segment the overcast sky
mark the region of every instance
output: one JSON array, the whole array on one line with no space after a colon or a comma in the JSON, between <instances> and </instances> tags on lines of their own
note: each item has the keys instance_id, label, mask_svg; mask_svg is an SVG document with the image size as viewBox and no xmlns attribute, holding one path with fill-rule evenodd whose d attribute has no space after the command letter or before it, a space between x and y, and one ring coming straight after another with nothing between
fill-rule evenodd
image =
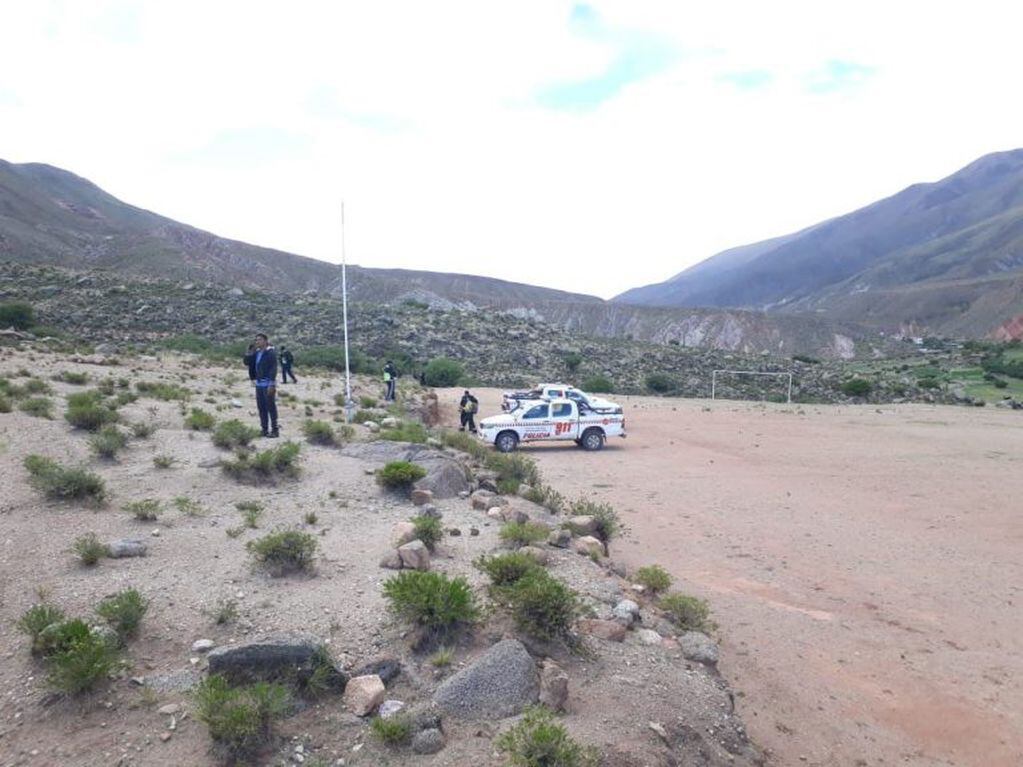
<instances>
[{"instance_id":1,"label":"overcast sky","mask_svg":"<svg viewBox=\"0 0 1023 767\"><path fill-rule=\"evenodd\" d=\"M681 2L348 2L117 2L0 0L0 159L45 162L74 171L128 202L228 237L336 262L340 260L340 205L345 200L349 262L363 265L475 273L609 297L630 287L660 281L723 249L785 233L856 208L919 181L935 180L986 153L1023 146L1023 3L956 0Z\"/></svg>"}]
</instances>

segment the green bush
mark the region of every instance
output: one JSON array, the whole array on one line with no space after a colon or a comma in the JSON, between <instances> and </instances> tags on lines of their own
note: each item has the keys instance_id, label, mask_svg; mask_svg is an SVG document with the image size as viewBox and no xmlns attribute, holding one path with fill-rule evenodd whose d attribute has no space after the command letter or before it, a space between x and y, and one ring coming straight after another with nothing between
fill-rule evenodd
<instances>
[{"instance_id":1,"label":"green bush","mask_svg":"<svg viewBox=\"0 0 1023 767\"><path fill-rule=\"evenodd\" d=\"M149 498L131 502L125 505L124 510L132 514L136 520L143 521L155 521L162 512L161 503L158 499Z\"/></svg>"},{"instance_id":2,"label":"green bush","mask_svg":"<svg viewBox=\"0 0 1023 767\"><path fill-rule=\"evenodd\" d=\"M550 532L546 526L535 522L508 522L502 526L499 532L500 539L507 544L517 547L528 545L546 540Z\"/></svg>"},{"instance_id":3,"label":"green bush","mask_svg":"<svg viewBox=\"0 0 1023 767\"><path fill-rule=\"evenodd\" d=\"M50 498L62 500L90 500L101 503L105 496L105 486L103 480L95 474L79 468L67 468L48 458L33 454L24 458L24 465L30 476L30 484Z\"/></svg>"},{"instance_id":4,"label":"green bush","mask_svg":"<svg viewBox=\"0 0 1023 767\"><path fill-rule=\"evenodd\" d=\"M400 421L397 426L389 429L382 429L378 436L382 439L392 441L407 442L421 444L425 444L429 436L424 426L418 422L410 422Z\"/></svg>"},{"instance_id":5,"label":"green bush","mask_svg":"<svg viewBox=\"0 0 1023 767\"><path fill-rule=\"evenodd\" d=\"M101 403L100 398L93 397L89 392L82 392L81 395L90 395L86 397L81 397L74 395L68 399L68 406L65 412L65 419L75 428L93 432L99 431L103 426L116 422L118 418L117 412Z\"/></svg>"},{"instance_id":6,"label":"green bush","mask_svg":"<svg viewBox=\"0 0 1023 767\"><path fill-rule=\"evenodd\" d=\"M533 459L519 454L504 454L487 451L486 460L486 467L497 473L497 483L516 483L516 489L519 483L524 483L534 486L541 484L539 469Z\"/></svg>"},{"instance_id":7,"label":"green bush","mask_svg":"<svg viewBox=\"0 0 1023 767\"><path fill-rule=\"evenodd\" d=\"M308 533L297 531L278 531L248 543L246 547L253 557L256 565L266 570L274 577L280 577L291 573L311 571L317 547L316 537Z\"/></svg>"},{"instance_id":8,"label":"green bush","mask_svg":"<svg viewBox=\"0 0 1023 767\"><path fill-rule=\"evenodd\" d=\"M414 538L422 541L430 551L434 551L436 544L440 542L443 538L444 533L440 520L429 516L421 515L413 518L412 521L415 528Z\"/></svg>"},{"instance_id":9,"label":"green bush","mask_svg":"<svg viewBox=\"0 0 1023 767\"><path fill-rule=\"evenodd\" d=\"M300 450L300 444L289 441L277 447L254 454L244 453L236 454L235 459L222 461L221 466L225 473L240 481L246 481L258 483L273 482L280 478L293 478L298 476L300 472L298 461Z\"/></svg>"},{"instance_id":10,"label":"green bush","mask_svg":"<svg viewBox=\"0 0 1023 767\"><path fill-rule=\"evenodd\" d=\"M172 467L176 461L176 459L165 454L154 456L153 461L154 467L158 469L168 469Z\"/></svg>"},{"instance_id":11,"label":"green bush","mask_svg":"<svg viewBox=\"0 0 1023 767\"><path fill-rule=\"evenodd\" d=\"M658 565L653 565L640 568L635 574L633 580L634 582L643 586L652 594L657 594L670 588L672 581L671 575L663 568Z\"/></svg>"},{"instance_id":12,"label":"green bush","mask_svg":"<svg viewBox=\"0 0 1023 767\"><path fill-rule=\"evenodd\" d=\"M1002 389L1008 388L1008 382L1003 379L996 378L992 383L995 388Z\"/></svg>"},{"instance_id":13,"label":"green bush","mask_svg":"<svg viewBox=\"0 0 1023 767\"><path fill-rule=\"evenodd\" d=\"M405 744L412 738L412 723L408 717L399 714L388 719L377 716L371 722L371 731L376 738L387 745L394 746Z\"/></svg>"},{"instance_id":14,"label":"green bush","mask_svg":"<svg viewBox=\"0 0 1023 767\"><path fill-rule=\"evenodd\" d=\"M89 444L92 451L99 457L110 459L115 458L118 452L127 445L128 438L116 425L108 424L100 429L100 431L89 438Z\"/></svg>"},{"instance_id":15,"label":"green bush","mask_svg":"<svg viewBox=\"0 0 1023 767\"><path fill-rule=\"evenodd\" d=\"M708 621L710 610L708 603L698 598L678 593L664 595L657 604L681 630L706 631L712 628L712 624Z\"/></svg>"},{"instance_id":16,"label":"green bush","mask_svg":"<svg viewBox=\"0 0 1023 767\"><path fill-rule=\"evenodd\" d=\"M272 740L276 723L288 713L291 707L290 693L281 685L262 682L242 687L232 687L223 676L215 675L204 679L195 690L196 717L207 726L209 733L222 757L231 763L243 763L254 757L261 748Z\"/></svg>"},{"instance_id":17,"label":"green bush","mask_svg":"<svg viewBox=\"0 0 1023 767\"><path fill-rule=\"evenodd\" d=\"M316 420L306 420L303 425L303 432L308 442L319 445L330 446L334 446L338 444L338 438L334 431L333 427L327 422Z\"/></svg>"},{"instance_id":18,"label":"green bush","mask_svg":"<svg viewBox=\"0 0 1023 767\"><path fill-rule=\"evenodd\" d=\"M256 529L261 518L264 512L263 504L257 501L242 501L235 504L236 508L242 513L245 526L252 529Z\"/></svg>"},{"instance_id":19,"label":"green bush","mask_svg":"<svg viewBox=\"0 0 1023 767\"><path fill-rule=\"evenodd\" d=\"M427 386L436 387L452 387L458 385L464 374L461 364L454 360L442 357L431 360L425 368L425 378Z\"/></svg>"},{"instance_id":20,"label":"green bush","mask_svg":"<svg viewBox=\"0 0 1023 767\"><path fill-rule=\"evenodd\" d=\"M510 586L503 590L503 597L510 604L512 615L518 627L529 635L547 641L564 640L572 643L571 630L572 624L580 614L581 608L577 593L543 569L538 567L526 573Z\"/></svg>"},{"instance_id":21,"label":"green bush","mask_svg":"<svg viewBox=\"0 0 1023 767\"><path fill-rule=\"evenodd\" d=\"M29 304L22 302L5 302L0 304L0 329L14 328L16 330L26 330L35 324L34 308Z\"/></svg>"},{"instance_id":22,"label":"green bush","mask_svg":"<svg viewBox=\"0 0 1023 767\"><path fill-rule=\"evenodd\" d=\"M404 490L410 490L412 485L427 474L426 470L420 465L405 461L393 461L385 465L378 473L376 478L378 484L389 489Z\"/></svg>"},{"instance_id":23,"label":"green bush","mask_svg":"<svg viewBox=\"0 0 1023 767\"><path fill-rule=\"evenodd\" d=\"M800 354L796 354L791 357L793 361L801 362L805 364L820 364L821 361L819 359L806 355Z\"/></svg>"},{"instance_id":24,"label":"green bush","mask_svg":"<svg viewBox=\"0 0 1023 767\"><path fill-rule=\"evenodd\" d=\"M364 395L359 397L359 405L363 408L369 409L370 408L374 408L378 405L378 400L374 397ZM343 397L341 402L337 404L344 405Z\"/></svg>"},{"instance_id":25,"label":"green bush","mask_svg":"<svg viewBox=\"0 0 1023 767\"><path fill-rule=\"evenodd\" d=\"M604 375L595 375L585 380L582 385L583 390L590 393L614 393L614 386L612 381Z\"/></svg>"},{"instance_id":26,"label":"green bush","mask_svg":"<svg viewBox=\"0 0 1023 767\"><path fill-rule=\"evenodd\" d=\"M213 429L217 419L211 414L199 408L192 408L190 413L186 418L184 424L186 428L199 431L208 431Z\"/></svg>"},{"instance_id":27,"label":"green bush","mask_svg":"<svg viewBox=\"0 0 1023 767\"><path fill-rule=\"evenodd\" d=\"M493 453L474 436L468 433L459 431L447 430L441 436L442 443L446 446L466 453L480 461L484 461Z\"/></svg>"},{"instance_id":28,"label":"green bush","mask_svg":"<svg viewBox=\"0 0 1023 767\"><path fill-rule=\"evenodd\" d=\"M25 612L16 624L19 630L29 635L31 642L32 654L37 655L45 654L45 644L42 640L43 632L50 627L65 621L65 614L59 607L46 603L40 603L32 606Z\"/></svg>"},{"instance_id":29,"label":"green bush","mask_svg":"<svg viewBox=\"0 0 1023 767\"><path fill-rule=\"evenodd\" d=\"M842 383L841 387L841 391L848 396L859 397L863 397L870 393L872 386L870 382L862 378L852 378Z\"/></svg>"},{"instance_id":30,"label":"green bush","mask_svg":"<svg viewBox=\"0 0 1023 767\"><path fill-rule=\"evenodd\" d=\"M88 374L83 372L77 372L64 370L54 376L54 380L62 381L62 382L73 385L85 385L88 381Z\"/></svg>"},{"instance_id":31,"label":"green bush","mask_svg":"<svg viewBox=\"0 0 1023 767\"><path fill-rule=\"evenodd\" d=\"M89 625L83 620L76 618L59 621L43 628L38 637L39 655L47 659L70 648L73 644L87 637L93 632Z\"/></svg>"},{"instance_id":32,"label":"green bush","mask_svg":"<svg viewBox=\"0 0 1023 767\"><path fill-rule=\"evenodd\" d=\"M922 377L917 382L918 386L923 389L936 389L940 388L940 382L938 379L931 377Z\"/></svg>"},{"instance_id":33,"label":"green bush","mask_svg":"<svg viewBox=\"0 0 1023 767\"><path fill-rule=\"evenodd\" d=\"M164 401L183 401L188 399L190 393L188 389L172 384L161 382L138 381L135 385L138 392L144 396Z\"/></svg>"},{"instance_id":34,"label":"green bush","mask_svg":"<svg viewBox=\"0 0 1023 767\"><path fill-rule=\"evenodd\" d=\"M0 413L8 413L12 412L13 407L11 401L4 393L0 392Z\"/></svg>"},{"instance_id":35,"label":"green bush","mask_svg":"<svg viewBox=\"0 0 1023 767\"><path fill-rule=\"evenodd\" d=\"M424 630L431 638L444 637L461 627L475 622L479 614L473 593L467 581L461 577L450 579L444 574L433 572L403 571L384 582L383 591L391 610L401 618Z\"/></svg>"},{"instance_id":36,"label":"green bush","mask_svg":"<svg viewBox=\"0 0 1023 767\"><path fill-rule=\"evenodd\" d=\"M157 431L159 427L156 423L139 421L130 424L130 429L133 437L140 439L145 439L151 436Z\"/></svg>"},{"instance_id":37,"label":"green bush","mask_svg":"<svg viewBox=\"0 0 1023 767\"><path fill-rule=\"evenodd\" d=\"M90 690L99 682L108 677L116 665L118 658L117 650L105 638L90 630L87 625L80 621L71 621L61 625L65 626L69 623L75 624L77 630L73 638L65 638L61 647L48 656L49 672L48 681L53 688L68 694L77 694Z\"/></svg>"},{"instance_id":38,"label":"green bush","mask_svg":"<svg viewBox=\"0 0 1023 767\"><path fill-rule=\"evenodd\" d=\"M72 550L84 566L91 566L97 564L100 559L108 555L108 547L98 539L95 533L89 532L75 539L72 545Z\"/></svg>"},{"instance_id":39,"label":"green bush","mask_svg":"<svg viewBox=\"0 0 1023 767\"><path fill-rule=\"evenodd\" d=\"M489 577L493 586L499 588L509 586L517 582L524 576L540 567L535 558L529 554L518 552L511 552L487 557L481 557L474 561L474 565Z\"/></svg>"},{"instance_id":40,"label":"green bush","mask_svg":"<svg viewBox=\"0 0 1023 767\"><path fill-rule=\"evenodd\" d=\"M663 373L653 373L646 376L645 381L646 387L651 391L657 393L665 393L670 391L676 387L675 381L669 376Z\"/></svg>"},{"instance_id":41,"label":"green bush","mask_svg":"<svg viewBox=\"0 0 1023 767\"><path fill-rule=\"evenodd\" d=\"M212 434L211 438L215 446L227 449L235 449L245 447L260 435L260 430L242 423L239 419L229 419L218 424Z\"/></svg>"},{"instance_id":42,"label":"green bush","mask_svg":"<svg viewBox=\"0 0 1023 767\"><path fill-rule=\"evenodd\" d=\"M371 421L376 422L379 417L377 413L367 410L363 410L359 409L354 415L352 419L355 424L363 424Z\"/></svg>"},{"instance_id":43,"label":"green bush","mask_svg":"<svg viewBox=\"0 0 1023 767\"><path fill-rule=\"evenodd\" d=\"M570 513L574 516L592 516L596 522L595 536L606 544L619 534L622 528L621 522L617 513L610 504L597 502L585 499L579 499L571 504Z\"/></svg>"},{"instance_id":44,"label":"green bush","mask_svg":"<svg viewBox=\"0 0 1023 767\"><path fill-rule=\"evenodd\" d=\"M149 603L135 588L123 590L112 596L106 598L99 603L96 608L96 613L115 630L122 642L137 635L139 626L148 609Z\"/></svg>"},{"instance_id":45,"label":"green bush","mask_svg":"<svg viewBox=\"0 0 1023 767\"><path fill-rule=\"evenodd\" d=\"M19 402L19 410L35 417L51 419L53 403L48 397L32 397Z\"/></svg>"},{"instance_id":46,"label":"green bush","mask_svg":"<svg viewBox=\"0 0 1023 767\"><path fill-rule=\"evenodd\" d=\"M553 513L558 514L565 510L566 504L564 497L550 486L542 483L538 485L532 485L524 497L525 499L543 506Z\"/></svg>"},{"instance_id":47,"label":"green bush","mask_svg":"<svg viewBox=\"0 0 1023 767\"><path fill-rule=\"evenodd\" d=\"M551 711L541 706L527 708L519 722L498 738L496 744L499 751L506 754L511 767L596 767L599 756L595 749L581 745L571 738L564 727L556 721Z\"/></svg>"}]
</instances>

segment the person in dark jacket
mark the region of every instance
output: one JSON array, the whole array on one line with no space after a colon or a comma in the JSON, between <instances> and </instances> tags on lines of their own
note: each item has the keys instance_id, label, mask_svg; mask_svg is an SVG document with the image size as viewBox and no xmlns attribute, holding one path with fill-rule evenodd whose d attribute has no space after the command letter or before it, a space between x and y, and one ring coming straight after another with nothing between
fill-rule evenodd
<instances>
[{"instance_id":1,"label":"person in dark jacket","mask_svg":"<svg viewBox=\"0 0 1023 767\"><path fill-rule=\"evenodd\" d=\"M468 425L470 433L476 434L477 430L474 419L475 414L478 410L479 404L477 398L471 394L469 390L465 390L460 402L460 431L465 431Z\"/></svg>"},{"instance_id":2,"label":"person in dark jacket","mask_svg":"<svg viewBox=\"0 0 1023 767\"><path fill-rule=\"evenodd\" d=\"M270 346L266 334L256 334L253 352L245 357L249 367L249 377L254 383L262 436L272 438L279 437L278 414L275 400L276 396L277 359L275 350Z\"/></svg>"},{"instance_id":3,"label":"person in dark jacket","mask_svg":"<svg viewBox=\"0 0 1023 767\"><path fill-rule=\"evenodd\" d=\"M396 397L396 388L397 370L392 361L388 360L384 367L385 401L395 401Z\"/></svg>"},{"instance_id":4,"label":"person in dark jacket","mask_svg":"<svg viewBox=\"0 0 1023 767\"><path fill-rule=\"evenodd\" d=\"M293 383L298 383L292 371L293 359L293 353L282 344L280 356L282 383L287 383L288 376L290 375Z\"/></svg>"}]
</instances>

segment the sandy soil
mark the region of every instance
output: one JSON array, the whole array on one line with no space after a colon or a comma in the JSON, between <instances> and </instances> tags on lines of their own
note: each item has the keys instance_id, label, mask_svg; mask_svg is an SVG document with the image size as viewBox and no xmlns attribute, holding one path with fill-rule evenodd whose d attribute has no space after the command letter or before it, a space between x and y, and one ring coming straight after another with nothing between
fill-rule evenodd
<instances>
[{"instance_id":1,"label":"sandy soil","mask_svg":"<svg viewBox=\"0 0 1023 767\"><path fill-rule=\"evenodd\" d=\"M553 485L574 495L586 494L616 504L631 530L628 539L616 547L615 557L632 567L655 561L669 569L687 590L712 601L723 647L722 671L738 690L739 708L755 741L771 751L775 765L1023 765L1023 554L1023 417L1010 411L913 405L881 407L795 406L620 397L626 407L629 438L612 441L602 453L585 453L570 443L527 447ZM482 414L497 412L498 392L481 390ZM443 399L452 404L460 392L448 391Z\"/></svg>"}]
</instances>

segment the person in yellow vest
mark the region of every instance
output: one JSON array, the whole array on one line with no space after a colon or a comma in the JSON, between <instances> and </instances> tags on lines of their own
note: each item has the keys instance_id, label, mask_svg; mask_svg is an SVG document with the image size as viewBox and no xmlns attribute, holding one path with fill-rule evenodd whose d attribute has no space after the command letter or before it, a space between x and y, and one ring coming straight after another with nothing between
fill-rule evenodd
<instances>
[{"instance_id":1,"label":"person in yellow vest","mask_svg":"<svg viewBox=\"0 0 1023 767\"><path fill-rule=\"evenodd\" d=\"M477 433L477 429L474 421L474 417L479 407L478 399L471 394L469 390L465 390L460 402L460 431L465 431L467 426L472 434Z\"/></svg>"},{"instance_id":2,"label":"person in yellow vest","mask_svg":"<svg viewBox=\"0 0 1023 767\"><path fill-rule=\"evenodd\" d=\"M383 374L383 378L385 386L385 401L394 401L396 398L396 385L397 371L392 361L388 360L384 367Z\"/></svg>"}]
</instances>

